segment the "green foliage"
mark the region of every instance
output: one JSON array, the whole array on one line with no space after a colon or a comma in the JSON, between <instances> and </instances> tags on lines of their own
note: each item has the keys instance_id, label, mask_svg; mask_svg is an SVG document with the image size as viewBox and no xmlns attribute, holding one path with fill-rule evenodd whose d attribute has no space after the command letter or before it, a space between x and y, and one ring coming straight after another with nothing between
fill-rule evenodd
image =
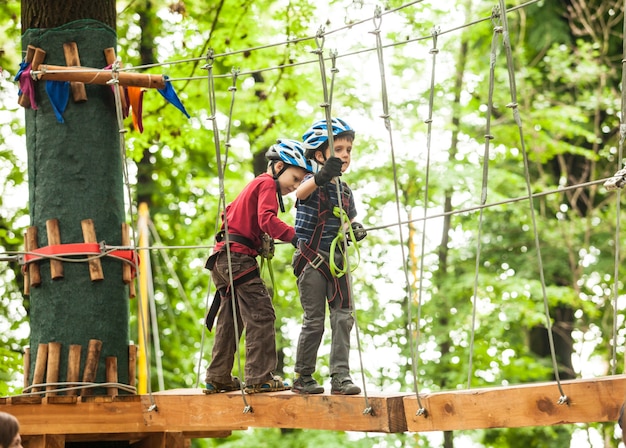
<instances>
[{"instance_id":1,"label":"green foliage","mask_svg":"<svg viewBox=\"0 0 626 448\"><path fill-rule=\"evenodd\" d=\"M331 448L348 446L362 448L385 445L384 446L406 447L415 446L416 440L414 436L406 434L392 435L380 435L372 433L361 434L357 433L331 433L327 431L307 430L256 429L244 432L239 432L225 439L206 439L206 447L236 448L253 446L262 448L266 447L305 448L313 448L322 446ZM199 445L200 441L194 441L194 445ZM431 445L419 445L427 447Z\"/></svg>"},{"instance_id":2,"label":"green foliage","mask_svg":"<svg viewBox=\"0 0 626 448\"><path fill-rule=\"evenodd\" d=\"M18 114L17 91L12 79L13 71L21 59L19 40L19 4L15 2L2 2L0 6L0 14L4 18L0 38L0 102L3 106L0 116L0 256L7 254L16 254L24 247L22 238L27 222L28 211L25 202L27 196L26 173L26 154L23 137L24 133L23 124ZM0 263L0 397L21 390L22 354L28 343L28 320L28 300L22 296L23 278L18 263Z\"/></svg>"}]
</instances>

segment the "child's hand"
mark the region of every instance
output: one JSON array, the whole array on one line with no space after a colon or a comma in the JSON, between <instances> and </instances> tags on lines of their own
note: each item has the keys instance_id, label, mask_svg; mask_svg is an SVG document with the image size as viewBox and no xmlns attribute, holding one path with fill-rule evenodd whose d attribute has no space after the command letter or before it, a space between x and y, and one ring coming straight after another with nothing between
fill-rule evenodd
<instances>
[{"instance_id":1,"label":"child's hand","mask_svg":"<svg viewBox=\"0 0 626 448\"><path fill-rule=\"evenodd\" d=\"M314 175L314 180L316 185L321 186L331 181L333 177L341 176L342 173L341 170L343 163L340 158L334 157L330 157L325 163L322 167L319 172Z\"/></svg>"}]
</instances>

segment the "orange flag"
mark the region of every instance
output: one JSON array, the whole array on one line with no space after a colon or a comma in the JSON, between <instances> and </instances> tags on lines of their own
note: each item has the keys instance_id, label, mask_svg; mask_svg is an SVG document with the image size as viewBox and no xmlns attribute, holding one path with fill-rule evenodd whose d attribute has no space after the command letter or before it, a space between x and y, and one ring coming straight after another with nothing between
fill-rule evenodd
<instances>
[{"instance_id":1,"label":"orange flag","mask_svg":"<svg viewBox=\"0 0 626 448\"><path fill-rule=\"evenodd\" d=\"M128 86L128 95L133 123L134 127L141 133L143 132L142 115L142 108L143 96L145 89L140 87Z\"/></svg>"}]
</instances>

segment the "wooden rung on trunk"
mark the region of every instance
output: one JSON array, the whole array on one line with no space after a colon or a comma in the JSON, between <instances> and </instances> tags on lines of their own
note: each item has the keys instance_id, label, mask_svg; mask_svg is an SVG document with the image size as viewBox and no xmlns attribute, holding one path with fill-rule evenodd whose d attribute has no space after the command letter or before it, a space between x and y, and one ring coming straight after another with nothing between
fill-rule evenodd
<instances>
[{"instance_id":1,"label":"wooden rung on trunk","mask_svg":"<svg viewBox=\"0 0 626 448\"><path fill-rule=\"evenodd\" d=\"M20 93L18 100L19 105L26 108L30 108L31 105L29 96L22 93ZM35 47L31 45L28 45L25 57L23 62L31 63L33 59L35 52Z\"/></svg>"},{"instance_id":2,"label":"wooden rung on trunk","mask_svg":"<svg viewBox=\"0 0 626 448\"><path fill-rule=\"evenodd\" d=\"M48 342L48 354L46 372L46 397L54 396L57 394L55 390L59 387L52 384L58 382L59 378L59 374L61 350L61 343L57 342Z\"/></svg>"},{"instance_id":3,"label":"wooden rung on trunk","mask_svg":"<svg viewBox=\"0 0 626 448\"><path fill-rule=\"evenodd\" d=\"M134 344L130 344L129 347L128 371L129 379L129 385L135 388L136 382L136 368L137 350L137 346Z\"/></svg>"},{"instance_id":4,"label":"wooden rung on trunk","mask_svg":"<svg viewBox=\"0 0 626 448\"><path fill-rule=\"evenodd\" d=\"M27 51L25 61L31 63L31 67L36 64L38 65L43 63L45 59L46 53L45 51L39 48L30 45L27 47ZM28 95L21 94L18 99L18 104L23 107L27 108L31 107L30 99Z\"/></svg>"},{"instance_id":5,"label":"wooden rung on trunk","mask_svg":"<svg viewBox=\"0 0 626 448\"><path fill-rule=\"evenodd\" d=\"M22 272L23 272L24 284L23 293L26 297L30 295L30 282L29 267L25 266ZM29 251L28 244L28 232L24 233L24 250L26 253Z\"/></svg>"},{"instance_id":6,"label":"wooden rung on trunk","mask_svg":"<svg viewBox=\"0 0 626 448\"><path fill-rule=\"evenodd\" d=\"M123 282L129 285L129 297L132 298L136 297L136 292L135 285L133 279L132 272L132 268L130 264L125 262L123 265L122 270ZM122 222L122 234L121 238L122 246L130 247L130 228L128 224Z\"/></svg>"},{"instance_id":7,"label":"wooden rung on trunk","mask_svg":"<svg viewBox=\"0 0 626 448\"><path fill-rule=\"evenodd\" d=\"M38 232L37 227L32 226L27 229L26 236L25 246L27 252L32 251L38 249ZM27 265L29 282L31 287L37 287L41 285L41 281L40 268L38 263L34 262Z\"/></svg>"},{"instance_id":8,"label":"wooden rung on trunk","mask_svg":"<svg viewBox=\"0 0 626 448\"><path fill-rule=\"evenodd\" d=\"M95 228L94 223L92 219L86 219L81 221L81 225L82 229L84 242L89 243L97 243ZM104 279L104 274L102 268L101 262L99 258L94 258L88 261L90 278L93 281L100 281Z\"/></svg>"},{"instance_id":9,"label":"wooden rung on trunk","mask_svg":"<svg viewBox=\"0 0 626 448\"><path fill-rule=\"evenodd\" d=\"M106 383L118 383L117 358L112 356L105 359L106 367ZM107 395L114 397L118 395L118 387L112 386L107 386Z\"/></svg>"},{"instance_id":10,"label":"wooden rung on trunk","mask_svg":"<svg viewBox=\"0 0 626 448\"><path fill-rule=\"evenodd\" d=\"M79 381L80 375L80 365L82 346L77 344L72 344L69 348L68 362L67 369L67 379L68 387L72 387ZM76 389L71 389L66 392L66 395L71 396L77 395Z\"/></svg>"},{"instance_id":11,"label":"wooden rung on trunk","mask_svg":"<svg viewBox=\"0 0 626 448\"><path fill-rule=\"evenodd\" d=\"M64 55L67 66L77 67L81 66L76 42L68 42L63 44ZM87 102L87 96L84 83L80 82L70 82L70 87L72 95L73 101L77 103Z\"/></svg>"},{"instance_id":12,"label":"wooden rung on trunk","mask_svg":"<svg viewBox=\"0 0 626 448\"><path fill-rule=\"evenodd\" d=\"M111 47L104 50L105 59L108 65L112 65L115 63L116 59L115 49ZM128 106L128 101L126 97L126 93L123 87L120 84L118 87L118 92L120 97L120 101L123 109L126 109Z\"/></svg>"},{"instance_id":13,"label":"wooden rung on trunk","mask_svg":"<svg viewBox=\"0 0 626 448\"><path fill-rule=\"evenodd\" d=\"M91 383L95 382L97 371L99 359L102 347L102 341L94 339L90 339L88 346L88 350L86 362L83 374L83 382L87 382ZM86 388L82 390L81 396L87 396L92 395L92 388Z\"/></svg>"},{"instance_id":14,"label":"wooden rung on trunk","mask_svg":"<svg viewBox=\"0 0 626 448\"><path fill-rule=\"evenodd\" d=\"M23 362L24 376L23 387L25 388L29 387L30 383L29 381L30 375L30 370L31 354L30 347L25 347L24 351Z\"/></svg>"},{"instance_id":15,"label":"wooden rung on trunk","mask_svg":"<svg viewBox=\"0 0 626 448\"><path fill-rule=\"evenodd\" d=\"M61 240L58 219L51 219L46 221L46 227L48 239L48 243L50 246L55 245L61 245ZM64 277L64 271L63 264L60 260L50 259L50 264L51 276L52 280L56 280L60 279Z\"/></svg>"},{"instance_id":16,"label":"wooden rung on trunk","mask_svg":"<svg viewBox=\"0 0 626 448\"><path fill-rule=\"evenodd\" d=\"M48 344L39 344L37 349L37 353L36 358L32 384L43 384L44 380L48 354ZM36 392L40 390L40 387L32 387L32 392Z\"/></svg>"}]
</instances>

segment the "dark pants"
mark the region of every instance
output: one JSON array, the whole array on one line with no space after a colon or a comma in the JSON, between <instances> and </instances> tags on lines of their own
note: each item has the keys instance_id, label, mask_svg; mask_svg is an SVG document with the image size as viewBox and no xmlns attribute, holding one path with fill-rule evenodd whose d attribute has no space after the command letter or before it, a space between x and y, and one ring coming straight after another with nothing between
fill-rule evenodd
<instances>
[{"instance_id":1,"label":"dark pants","mask_svg":"<svg viewBox=\"0 0 626 448\"><path fill-rule=\"evenodd\" d=\"M212 359L206 373L206 382L231 383L236 343L241 337L243 330L246 334L245 339L246 360L245 365L245 381L247 385L261 384L271 379L277 366L275 331L274 325L276 318L270 295L261 278L257 277L235 288L236 315L239 335L235 336L235 322L233 317L232 298L230 287L227 252L223 251L218 256L211 272L213 281L217 289L228 288L227 294L222 299L215 329L215 337L212 352ZM257 264L256 259L248 255L230 252L233 277Z\"/></svg>"}]
</instances>

